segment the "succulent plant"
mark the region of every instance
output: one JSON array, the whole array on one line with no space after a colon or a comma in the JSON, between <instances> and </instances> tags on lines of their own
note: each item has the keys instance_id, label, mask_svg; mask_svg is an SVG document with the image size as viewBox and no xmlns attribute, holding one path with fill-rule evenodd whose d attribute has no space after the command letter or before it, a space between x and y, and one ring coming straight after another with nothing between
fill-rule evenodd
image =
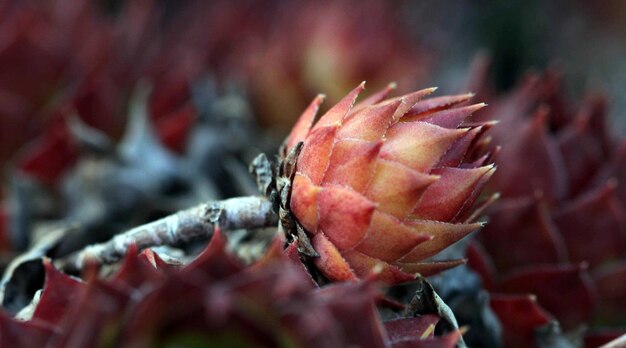
<instances>
[{"instance_id":1,"label":"succulent plant","mask_svg":"<svg viewBox=\"0 0 626 348\"><path fill-rule=\"evenodd\" d=\"M472 221L472 206L495 169L489 162L489 154L482 151L485 144L481 136L491 123L468 124L463 122L471 113L483 107L483 103L460 107L454 106L470 99L470 94L423 99L435 89L425 89L399 97L383 100L392 89L388 88L355 105L356 98L364 87L362 83L328 111L313 125L322 97L318 96L303 114L285 142L283 152L298 153L296 167L283 173L291 179L289 207L298 224L307 234L297 233L300 244L311 245L317 255L311 259L326 278L333 280L348 280L366 276L376 269L381 279L393 283L412 280L417 272L426 276L459 264L464 260L431 262L427 259L482 225Z\"/></svg>"},{"instance_id":2,"label":"succulent plant","mask_svg":"<svg viewBox=\"0 0 626 348\"><path fill-rule=\"evenodd\" d=\"M137 255L136 249L130 250L119 270L109 278L99 278L94 267L85 281L70 277L56 270L49 259L44 260L46 279L45 285L32 307L20 314L17 320L0 310L0 345L10 347L184 347L207 345L218 347L344 347L348 346L375 347L454 347L461 332L457 331L440 337L434 337L434 327L439 318L433 314L382 323L374 303L381 296L372 283L364 282L343 283L321 288L316 287L302 266L284 257L277 243L261 261L247 267L225 251L225 240L217 230L211 242L201 254L187 265L166 263L150 248Z\"/></svg>"},{"instance_id":3,"label":"succulent plant","mask_svg":"<svg viewBox=\"0 0 626 348\"><path fill-rule=\"evenodd\" d=\"M534 294L539 305L557 318L566 330L585 324L596 326L625 324L623 314L626 309L626 293L617 280L623 273L623 259L626 254L626 232L624 228L624 196L618 192L623 187L624 167L617 164L625 162L618 143L622 142L608 128L605 100L600 97L589 98L574 112L561 93L559 75L550 71L542 75L532 73L513 91L503 96L491 97L487 86L477 86L481 96L490 102L490 110L476 118L497 116L502 122L492 132L495 143L502 143L502 150L494 157L500 168L485 190L501 192L502 198L487 210L490 222L478 235L478 242L470 250L470 263L482 276L486 287L496 293L519 294ZM495 309L503 308L501 300ZM476 80L485 81L483 75Z\"/></svg>"}]
</instances>

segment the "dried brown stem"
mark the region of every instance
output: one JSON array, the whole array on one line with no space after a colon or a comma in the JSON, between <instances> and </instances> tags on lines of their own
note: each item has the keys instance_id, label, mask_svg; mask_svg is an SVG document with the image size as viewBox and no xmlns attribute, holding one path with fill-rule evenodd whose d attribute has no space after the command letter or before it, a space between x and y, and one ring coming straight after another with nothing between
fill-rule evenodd
<instances>
[{"instance_id":1,"label":"dried brown stem","mask_svg":"<svg viewBox=\"0 0 626 348\"><path fill-rule=\"evenodd\" d=\"M165 245L174 245L195 240L205 239L211 236L216 225L225 230L248 228L258 228L276 226L278 221L277 214L273 211L271 202L264 197L242 197L219 201L204 203L168 216L117 235L108 241L103 243L91 245L64 258L56 260L55 264L58 268L68 271L80 271L86 263L95 262L101 264L113 263L120 260L125 254L131 245L136 245L139 250L150 247Z\"/></svg>"}]
</instances>

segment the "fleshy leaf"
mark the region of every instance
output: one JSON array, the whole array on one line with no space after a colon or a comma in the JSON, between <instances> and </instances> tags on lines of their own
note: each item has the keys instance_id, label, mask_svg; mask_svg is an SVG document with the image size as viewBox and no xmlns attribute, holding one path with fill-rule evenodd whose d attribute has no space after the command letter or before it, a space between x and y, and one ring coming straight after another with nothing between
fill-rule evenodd
<instances>
[{"instance_id":1,"label":"fleshy leaf","mask_svg":"<svg viewBox=\"0 0 626 348\"><path fill-rule=\"evenodd\" d=\"M311 241L315 249L319 253L319 257L314 259L314 262L326 277L335 281L356 280L357 278L350 266L337 249L328 239L323 233L318 233L313 237Z\"/></svg>"},{"instance_id":2,"label":"fleshy leaf","mask_svg":"<svg viewBox=\"0 0 626 348\"><path fill-rule=\"evenodd\" d=\"M434 169L431 173L442 177L427 188L423 195L422 199L414 209L413 214L421 218L431 220L450 221L461 214L472 205L486 183L495 171L494 165L489 165L473 169L447 168Z\"/></svg>"},{"instance_id":3,"label":"fleshy leaf","mask_svg":"<svg viewBox=\"0 0 626 348\"><path fill-rule=\"evenodd\" d=\"M422 197L422 193L439 180L440 176L424 174L400 163L387 160L378 160L372 180L365 194L369 199L379 204L379 210L393 215L400 219L403 219L408 216Z\"/></svg>"},{"instance_id":4,"label":"fleshy leaf","mask_svg":"<svg viewBox=\"0 0 626 348\"><path fill-rule=\"evenodd\" d=\"M401 260L401 262L417 262L432 256L466 236L470 233L482 227L482 223L462 224L453 224L436 221L420 220L409 220L404 222L418 233L429 233L433 238L418 245L414 248L405 256Z\"/></svg>"},{"instance_id":5,"label":"fleshy leaf","mask_svg":"<svg viewBox=\"0 0 626 348\"><path fill-rule=\"evenodd\" d=\"M475 112L485 107L485 102L471 105L453 108L440 111L424 115L417 114L417 115L410 117L406 117L401 120L404 122L417 121L421 121L433 124L445 128L454 129L458 127L470 116Z\"/></svg>"},{"instance_id":6,"label":"fleshy leaf","mask_svg":"<svg viewBox=\"0 0 626 348\"><path fill-rule=\"evenodd\" d=\"M406 116L409 111L413 106L425 97L431 94L438 89L436 87L431 87L414 92L395 98L401 100L401 104L396 111L393 117L394 120L402 120L402 118Z\"/></svg>"},{"instance_id":7,"label":"fleshy leaf","mask_svg":"<svg viewBox=\"0 0 626 348\"><path fill-rule=\"evenodd\" d=\"M366 278L375 275L376 280L391 284L397 284L413 280L416 277L412 274L404 272L400 268L378 259L369 256L355 250L350 250L342 252L343 256L352 267L354 271L359 278Z\"/></svg>"},{"instance_id":8,"label":"fleshy leaf","mask_svg":"<svg viewBox=\"0 0 626 348\"><path fill-rule=\"evenodd\" d=\"M396 124L389 129L387 133L387 140L381 150L381 158L399 162L418 171L426 172L432 168L448 150L454 142L466 134L469 130L463 129L450 130L426 123L417 121L418 122L401 122Z\"/></svg>"},{"instance_id":9,"label":"fleshy leaf","mask_svg":"<svg viewBox=\"0 0 626 348\"><path fill-rule=\"evenodd\" d=\"M243 265L225 250L226 242L219 228L215 228L213 235L208 245L192 262L182 269L182 273L189 273L189 276L199 276L202 274L211 278L221 279L233 273L239 272L243 269Z\"/></svg>"},{"instance_id":10,"label":"fleshy leaf","mask_svg":"<svg viewBox=\"0 0 626 348\"><path fill-rule=\"evenodd\" d=\"M475 94L470 93L466 93L468 94L463 94L451 96L444 96L426 99L417 103L408 111L406 116L407 118L422 114L436 112L450 107L451 106L470 100Z\"/></svg>"},{"instance_id":11,"label":"fleshy leaf","mask_svg":"<svg viewBox=\"0 0 626 348\"><path fill-rule=\"evenodd\" d=\"M518 347L520 348L531 347L535 345L535 330L542 326L546 325L553 319L537 302L535 297L531 295L507 295L497 294L492 296L491 301L491 306L502 324L503 330L504 344L508 347Z\"/></svg>"},{"instance_id":12,"label":"fleshy leaf","mask_svg":"<svg viewBox=\"0 0 626 348\"><path fill-rule=\"evenodd\" d=\"M372 216L370 227L365 236L355 248L355 249L375 258L388 262L393 262L399 259L419 244L427 241L432 238L429 234L412 229L410 225L406 225L392 215L377 211Z\"/></svg>"},{"instance_id":13,"label":"fleshy leaf","mask_svg":"<svg viewBox=\"0 0 626 348\"><path fill-rule=\"evenodd\" d=\"M430 338L422 339L415 339L399 340L391 343L391 347L394 348L452 348L456 347L462 335L461 331L457 330L449 333L442 336Z\"/></svg>"},{"instance_id":14,"label":"fleshy leaf","mask_svg":"<svg viewBox=\"0 0 626 348\"><path fill-rule=\"evenodd\" d=\"M597 299L594 287L584 265L543 265L541 266L532 266L512 272L502 279L501 283L497 290L507 293L530 293L536 295L538 302L558 319L565 329L573 327L578 323L586 321L590 319Z\"/></svg>"},{"instance_id":15,"label":"fleshy leaf","mask_svg":"<svg viewBox=\"0 0 626 348\"><path fill-rule=\"evenodd\" d=\"M318 112L320 106L324 100L325 96L320 93L311 103L307 108L302 114L292 129L292 130L286 141L286 145L287 149L291 149L299 142L304 140L309 131Z\"/></svg>"},{"instance_id":16,"label":"fleshy leaf","mask_svg":"<svg viewBox=\"0 0 626 348\"><path fill-rule=\"evenodd\" d=\"M533 199L524 199L524 200L500 202L498 206L490 210L491 221L481 230L480 237L482 245L491 256L499 271L505 271L521 265L565 262L568 258L567 251L563 240L551 216L545 203L538 202ZM510 231L514 231L520 236L525 237L516 239L515 243L511 243Z\"/></svg>"},{"instance_id":17,"label":"fleshy leaf","mask_svg":"<svg viewBox=\"0 0 626 348\"><path fill-rule=\"evenodd\" d=\"M333 242L339 250L349 249L355 246L363 237L367 231L376 205L360 194L350 189L338 187L325 186L318 195L319 224L319 228L324 231L329 240Z\"/></svg>"},{"instance_id":18,"label":"fleshy leaf","mask_svg":"<svg viewBox=\"0 0 626 348\"><path fill-rule=\"evenodd\" d=\"M317 200L321 187L312 184L309 178L299 173L295 174L292 186L292 194L290 202L290 208L298 218L298 220L309 233L315 233L318 225L318 209Z\"/></svg>"},{"instance_id":19,"label":"fleshy leaf","mask_svg":"<svg viewBox=\"0 0 626 348\"><path fill-rule=\"evenodd\" d=\"M471 147L475 144L475 142L485 130L485 127L482 126L473 128L464 136L460 139L456 141L443 157L442 157L437 166L438 167L457 167L462 165L463 161Z\"/></svg>"},{"instance_id":20,"label":"fleshy leaf","mask_svg":"<svg viewBox=\"0 0 626 348\"><path fill-rule=\"evenodd\" d=\"M33 315L33 319L40 320L51 323L58 323L63 316L67 314L66 311L73 299L77 297L84 286L81 282L66 275L57 270L52 264L48 258L43 261L46 274L46 279L42 293Z\"/></svg>"},{"instance_id":21,"label":"fleshy leaf","mask_svg":"<svg viewBox=\"0 0 626 348\"><path fill-rule=\"evenodd\" d=\"M623 254L626 249L626 237L623 232L624 224L624 210L615 193L616 184L613 180L603 186L578 198L572 202L563 204L561 208L554 215L554 220L560 231L569 253L570 258L574 261L585 261L590 262L592 266L618 257Z\"/></svg>"},{"instance_id":22,"label":"fleshy leaf","mask_svg":"<svg viewBox=\"0 0 626 348\"><path fill-rule=\"evenodd\" d=\"M329 126L331 127L314 128L308 136L299 156L297 164L297 171L310 179L313 184L318 185L321 183L328 166L333 147L335 134L337 130L337 126Z\"/></svg>"},{"instance_id":23,"label":"fleshy leaf","mask_svg":"<svg viewBox=\"0 0 626 348\"><path fill-rule=\"evenodd\" d=\"M340 125L343 118L347 116L354 105L357 98L364 88L366 82L362 82L361 84L354 89L336 104L322 116L314 126L312 131L315 131L317 129L330 126L331 127Z\"/></svg>"},{"instance_id":24,"label":"fleshy leaf","mask_svg":"<svg viewBox=\"0 0 626 348\"><path fill-rule=\"evenodd\" d=\"M32 143L21 152L18 157L16 166L28 174L33 176L47 184L52 184L56 182L76 160L78 155L77 150L72 144L67 130L63 124L61 126L51 129L48 133L43 135L38 141Z\"/></svg>"},{"instance_id":25,"label":"fleshy leaf","mask_svg":"<svg viewBox=\"0 0 626 348\"><path fill-rule=\"evenodd\" d=\"M386 87L362 100L355 104L352 111L354 114L366 107L380 102L384 100L388 96L397 88L397 83L393 82L387 85Z\"/></svg>"},{"instance_id":26,"label":"fleshy leaf","mask_svg":"<svg viewBox=\"0 0 626 348\"><path fill-rule=\"evenodd\" d=\"M382 144L381 142L376 143L367 141L348 139L336 141L330 160L330 165L323 179L323 183L333 184L347 186L358 192L362 193L370 181L376 164L376 159L380 151Z\"/></svg>"},{"instance_id":27,"label":"fleshy leaf","mask_svg":"<svg viewBox=\"0 0 626 348\"><path fill-rule=\"evenodd\" d=\"M54 336L55 332L50 326L38 321L26 321L26 322L14 319L3 310L0 310L0 332L2 333L0 336L0 346L5 347L25 348L36 347L44 347L50 338Z\"/></svg>"},{"instance_id":28,"label":"fleshy leaf","mask_svg":"<svg viewBox=\"0 0 626 348\"><path fill-rule=\"evenodd\" d=\"M408 318L404 318L387 321L384 324L389 336L389 338L392 342L407 339L422 339L433 336L434 332L434 327L439 321L439 316L435 314L426 314L419 317Z\"/></svg>"},{"instance_id":29,"label":"fleshy leaf","mask_svg":"<svg viewBox=\"0 0 626 348\"><path fill-rule=\"evenodd\" d=\"M547 135L547 126L546 122L547 110L540 110L533 121L510 135L503 144L502 150L497 154L496 162L504 163L493 178L494 184L499 187L502 194L507 197L531 196L538 191L550 202L561 199L565 196L568 185L566 171L564 163L555 140Z\"/></svg>"},{"instance_id":30,"label":"fleshy leaf","mask_svg":"<svg viewBox=\"0 0 626 348\"><path fill-rule=\"evenodd\" d=\"M357 113L351 114L343 122L337 133L337 139L360 139L375 142L381 140L392 123L392 118L396 110L400 104L400 100L392 103L382 103L366 107Z\"/></svg>"}]
</instances>

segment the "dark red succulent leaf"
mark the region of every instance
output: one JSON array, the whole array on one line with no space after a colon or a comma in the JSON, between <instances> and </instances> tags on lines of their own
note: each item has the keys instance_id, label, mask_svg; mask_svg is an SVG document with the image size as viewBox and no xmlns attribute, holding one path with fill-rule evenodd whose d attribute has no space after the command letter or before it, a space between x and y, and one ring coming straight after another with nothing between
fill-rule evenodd
<instances>
[{"instance_id":1,"label":"dark red succulent leaf","mask_svg":"<svg viewBox=\"0 0 626 348\"><path fill-rule=\"evenodd\" d=\"M520 348L531 347L535 345L535 333L538 328L547 324L555 319L538 304L536 298L532 295L515 295L493 294L491 300L491 306L501 322L503 330L503 342L504 346L514 348L518 347Z\"/></svg>"},{"instance_id":2,"label":"dark red succulent leaf","mask_svg":"<svg viewBox=\"0 0 626 348\"><path fill-rule=\"evenodd\" d=\"M191 105L185 105L171 114L165 116L158 121L156 125L156 129L161 142L170 149L178 153L182 153L185 149L185 146L189 135L197 116L197 114Z\"/></svg>"},{"instance_id":3,"label":"dark red succulent leaf","mask_svg":"<svg viewBox=\"0 0 626 348\"><path fill-rule=\"evenodd\" d=\"M510 270L522 265L564 262L568 260L567 250L563 240L549 212L549 208L542 197L526 197L508 200L503 200L489 209L489 222L481 232L479 238L484 249L493 260L496 268L501 272Z\"/></svg>"},{"instance_id":4,"label":"dark red succulent leaf","mask_svg":"<svg viewBox=\"0 0 626 348\"><path fill-rule=\"evenodd\" d=\"M407 339L421 339L435 336L434 335L434 327L439 321L439 316L432 314L427 314L418 317L386 321L384 325L389 337L392 342Z\"/></svg>"},{"instance_id":5,"label":"dark red succulent leaf","mask_svg":"<svg viewBox=\"0 0 626 348\"><path fill-rule=\"evenodd\" d=\"M221 279L228 276L242 271L245 267L243 263L238 260L232 255L226 251L226 240L218 228L213 235L209 244L192 262L181 270L181 272L190 276L200 276L203 278L207 277L211 279Z\"/></svg>"},{"instance_id":6,"label":"dark red succulent leaf","mask_svg":"<svg viewBox=\"0 0 626 348\"><path fill-rule=\"evenodd\" d=\"M548 135L548 126L547 122L548 110L540 109L531 121L515 125L516 130L510 133L495 137L495 142L503 147L495 157L495 162L505 164L494 176L493 186L498 187L503 197L521 197L540 193L550 202L562 199L566 194L568 186L566 169L561 156L558 151L558 145L554 139Z\"/></svg>"},{"instance_id":7,"label":"dark red succulent leaf","mask_svg":"<svg viewBox=\"0 0 626 348\"><path fill-rule=\"evenodd\" d=\"M108 346L116 344L112 340L120 332L125 308L130 305L130 297L127 291L126 287L108 283L98 279L94 279L85 283L85 288L78 297L73 299L72 306L65 312L67 313L57 325L57 329L60 334L53 338L51 344L53 346L67 346L71 345L82 347Z\"/></svg>"},{"instance_id":8,"label":"dark red succulent leaf","mask_svg":"<svg viewBox=\"0 0 626 348\"><path fill-rule=\"evenodd\" d=\"M170 344L191 341L214 345L238 345L261 347L291 346L306 347L339 347L352 346L383 347L453 347L461 335L458 331L440 337L432 335L439 317L432 315L396 320L383 325L376 308L376 302L382 292L372 281L338 283L319 288L302 265L281 252L281 240L277 239L265 257L257 264L246 266L225 251L225 240L218 228L210 243L194 261L182 267L165 263L153 250L145 250L137 255L137 248L132 246L117 272L105 279L99 277L97 268L88 268L85 281L72 278L55 269L49 260L45 259L46 282L32 319L25 322L19 322L0 311L0 339L9 347L44 346L70 346L84 347L101 346L150 347L163 342Z\"/></svg>"},{"instance_id":9,"label":"dark red succulent leaf","mask_svg":"<svg viewBox=\"0 0 626 348\"><path fill-rule=\"evenodd\" d=\"M556 137L566 166L569 179L569 195L573 197L579 194L591 184L593 179L613 150L615 145L613 140L608 134L605 123L606 113L606 101L602 96L587 100L582 107L575 119L558 130Z\"/></svg>"},{"instance_id":10,"label":"dark red succulent leaf","mask_svg":"<svg viewBox=\"0 0 626 348\"><path fill-rule=\"evenodd\" d=\"M0 346L5 347L25 348L36 347L44 347L51 337L56 334L54 326L49 325L36 320L24 321L12 318L9 314L2 310L0 310Z\"/></svg>"},{"instance_id":11,"label":"dark red succulent leaf","mask_svg":"<svg viewBox=\"0 0 626 348\"><path fill-rule=\"evenodd\" d=\"M179 269L181 265L177 264L173 264L165 262L160 256L151 249L145 249L139 254L138 258L147 262L155 269L166 273L175 271Z\"/></svg>"},{"instance_id":12,"label":"dark red succulent leaf","mask_svg":"<svg viewBox=\"0 0 626 348\"><path fill-rule=\"evenodd\" d=\"M624 209L616 194L617 183L614 179L595 189L587 191L584 195L580 195L574 200L565 202L553 212L554 221L559 230L567 248L571 261L588 261L592 267L623 256L626 249L626 232L624 228Z\"/></svg>"},{"instance_id":13,"label":"dark red succulent leaf","mask_svg":"<svg viewBox=\"0 0 626 348\"><path fill-rule=\"evenodd\" d=\"M222 263L225 257L223 240L219 235L196 261L182 271L179 278L171 279L158 290L147 296L130 319L125 336L131 345L141 344L142 337L156 337L162 332L181 330L193 330L192 321L210 337L216 338L222 332L237 332L247 342L254 342L259 346L275 346L289 342L304 346L339 346L365 335L374 347L378 341L384 347L381 337L372 332L366 323L377 323L376 318L365 313L373 313L373 301L366 291L352 293L348 287L337 288L337 293L330 289L323 293L309 294L309 301L302 297L315 288L301 268L289 260L285 265L266 261L266 267L245 268L233 267L232 262ZM358 317L366 320L353 323L356 327L333 330L331 325L344 325L336 315L350 312L350 318ZM208 267L230 270L229 274L219 271L208 271ZM219 286L206 288L206 283L221 281ZM190 303L189 298L199 298L205 304ZM310 312L316 319L308 318L306 312ZM344 310L334 311L335 305ZM286 342L275 341L281 337ZM353 334L355 328L360 335Z\"/></svg>"},{"instance_id":14,"label":"dark red succulent leaf","mask_svg":"<svg viewBox=\"0 0 626 348\"><path fill-rule=\"evenodd\" d=\"M402 339L395 341L391 342L391 347L394 348L452 348L457 347L457 344L462 334L461 331L458 330L439 337L434 338L416 339L417 338Z\"/></svg>"},{"instance_id":15,"label":"dark red succulent leaf","mask_svg":"<svg viewBox=\"0 0 626 348\"><path fill-rule=\"evenodd\" d=\"M467 250L466 254L468 261L467 263L469 267L479 275L482 281L482 286L488 290L492 290L497 280L497 272L493 260L480 243L470 243Z\"/></svg>"},{"instance_id":16,"label":"dark red succulent leaf","mask_svg":"<svg viewBox=\"0 0 626 348\"><path fill-rule=\"evenodd\" d=\"M42 293L36 308L33 314L33 319L38 320L52 324L59 323L64 316L67 315L67 310L71 307L71 303L81 292L84 286L81 281L70 277L61 272L54 267L49 259L43 259L46 277Z\"/></svg>"},{"instance_id":17,"label":"dark red succulent leaf","mask_svg":"<svg viewBox=\"0 0 626 348\"><path fill-rule=\"evenodd\" d=\"M558 319L564 329L574 328L581 323L587 322L591 319L597 300L597 294L592 280L587 272L587 265L571 265L544 265L530 266L513 271L503 277L500 284L496 287L496 291L511 294L529 293L535 295L538 302Z\"/></svg>"},{"instance_id":18,"label":"dark red succulent leaf","mask_svg":"<svg viewBox=\"0 0 626 348\"><path fill-rule=\"evenodd\" d=\"M149 255L148 252L144 252L139 256L137 256L137 248L135 245L131 245L128 250L127 254L117 272L111 276L110 281L118 286L125 286L131 289L137 289L144 285L163 280L164 276L163 269L158 268L147 259L144 255ZM158 255L151 252L154 261L159 260Z\"/></svg>"},{"instance_id":19,"label":"dark red succulent leaf","mask_svg":"<svg viewBox=\"0 0 626 348\"><path fill-rule=\"evenodd\" d=\"M327 286L319 289L315 294L316 300L322 303L328 303L328 308L336 320L342 325L344 330L352 334L346 336L350 345L359 346L386 347L386 334L382 322L378 319L378 313L376 309L374 300L378 296L378 292L372 286L366 282L350 282L346 284ZM353 320L358 317L360 320Z\"/></svg>"},{"instance_id":20,"label":"dark red succulent leaf","mask_svg":"<svg viewBox=\"0 0 626 348\"><path fill-rule=\"evenodd\" d=\"M504 290L511 294L535 293L539 304L551 312L568 329L584 324L618 323L615 314L626 309L619 301L609 304L604 304L600 289L609 285L610 264L616 264L625 257L626 239L623 191L626 169L623 164L626 152L623 140L616 141L616 136L609 130L606 98L601 95L573 103L564 98L560 73L553 69L543 73L529 73L512 91L498 96L486 82L490 64L483 59L477 62L472 84L476 87L479 97L490 105L484 112L474 115L478 121L495 118L501 121L492 131L493 144L503 145L495 157L499 168L487 190L500 191L503 198L485 210L490 222L478 235L479 247L470 248L470 263L494 291ZM587 262L592 279L578 266L580 262ZM617 292L626 291L614 286L613 298L624 298ZM603 285L595 283L604 276L608 277ZM596 297L596 285L600 296Z\"/></svg>"},{"instance_id":21,"label":"dark red succulent leaf","mask_svg":"<svg viewBox=\"0 0 626 348\"><path fill-rule=\"evenodd\" d=\"M621 200L623 204L626 204L626 139L621 139L619 146L616 146L614 152L609 160L605 163L604 163L602 168L598 173L594 181L595 185L601 184L611 179L617 180L618 187L617 188L617 197Z\"/></svg>"},{"instance_id":22,"label":"dark red succulent leaf","mask_svg":"<svg viewBox=\"0 0 626 348\"><path fill-rule=\"evenodd\" d=\"M16 166L25 173L47 184L54 184L78 158L78 153L77 149L74 145L66 125L62 122L50 127L43 136L23 149L16 159Z\"/></svg>"},{"instance_id":23,"label":"dark red succulent leaf","mask_svg":"<svg viewBox=\"0 0 626 348\"><path fill-rule=\"evenodd\" d=\"M485 112L475 115L484 120L494 118L501 121L493 131L495 143L507 147L511 142L509 138L517 138L522 137L519 130L523 128L533 129L539 137L542 131L548 142L543 147L529 152L526 164L549 163L546 157L552 157L552 162L556 161L557 175L560 182L566 184L565 192L568 197L588 187L584 184L589 182L589 178L597 173L599 166L611 156L615 147L615 140L607 128L606 100L603 96L590 97L579 106L580 111L574 112L563 96L561 74L553 69L542 74L536 73L529 73L512 92L504 95L496 96L487 83L488 63L483 60L477 64L478 68L472 83L480 98L487 101L490 105ZM519 165L521 157L513 161L507 160L516 156L505 156L500 158L505 167ZM542 173L543 180L552 180L554 173ZM513 183L513 180L499 184L499 186ZM543 193L550 199L550 192ZM527 195L535 194L532 189ZM541 170L550 170L549 166ZM530 181L522 178L521 182Z\"/></svg>"}]
</instances>

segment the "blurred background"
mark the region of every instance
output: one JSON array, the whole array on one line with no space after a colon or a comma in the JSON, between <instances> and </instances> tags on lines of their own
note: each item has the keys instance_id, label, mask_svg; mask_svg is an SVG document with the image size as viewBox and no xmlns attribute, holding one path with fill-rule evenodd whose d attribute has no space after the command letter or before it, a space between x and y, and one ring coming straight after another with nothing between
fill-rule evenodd
<instances>
[{"instance_id":1,"label":"blurred background","mask_svg":"<svg viewBox=\"0 0 626 348\"><path fill-rule=\"evenodd\" d=\"M0 212L2 246L9 255L30 245L39 225L48 225L50 221L79 222L91 241L103 240L122 228L166 214L197 201L249 193L254 189L246 172L246 164L258 151L274 152L300 113L318 92L327 94L326 108L364 79L370 94L394 81L399 92L438 85L441 93L477 92L487 104L534 78L547 78L541 85L524 84L536 97L529 109L545 102L554 109L576 110L590 95L606 97L612 129L623 129L626 81L626 4L622 1L494 1L490 0L442 1L293 1L93 0L0 0L0 156L3 208ZM67 252L87 242L82 240L67 247ZM558 110L550 127L559 127ZM503 119L495 107L489 117Z\"/></svg>"}]
</instances>

